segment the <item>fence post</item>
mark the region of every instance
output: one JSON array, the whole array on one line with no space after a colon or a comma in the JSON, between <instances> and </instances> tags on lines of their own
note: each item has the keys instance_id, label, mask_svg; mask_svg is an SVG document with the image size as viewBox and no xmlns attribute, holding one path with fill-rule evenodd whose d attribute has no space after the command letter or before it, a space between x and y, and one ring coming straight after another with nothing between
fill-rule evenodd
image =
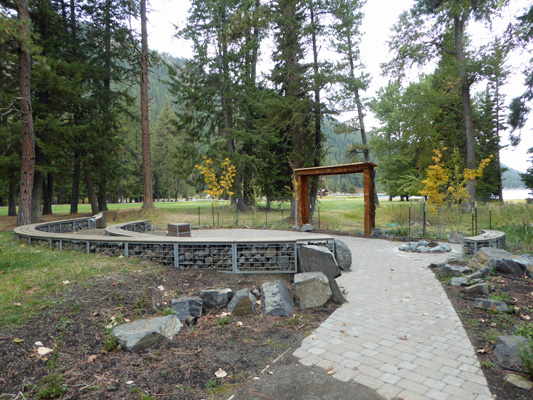
<instances>
[{"instance_id":1,"label":"fence post","mask_svg":"<svg viewBox=\"0 0 533 400\"><path fill-rule=\"evenodd\" d=\"M426 201L424 198L423 207L423 230L422 237L425 238L426 234Z\"/></svg>"},{"instance_id":2,"label":"fence post","mask_svg":"<svg viewBox=\"0 0 533 400\"><path fill-rule=\"evenodd\" d=\"M491 212L492 212L491 208L491 204L489 202L489 230L493 229L492 228L491 224L492 222L492 217Z\"/></svg>"},{"instance_id":3,"label":"fence post","mask_svg":"<svg viewBox=\"0 0 533 400\"><path fill-rule=\"evenodd\" d=\"M280 203L281 216L281 220L283 223L283 203Z\"/></svg>"},{"instance_id":4,"label":"fence post","mask_svg":"<svg viewBox=\"0 0 533 400\"><path fill-rule=\"evenodd\" d=\"M235 225L239 226L238 225L238 219L239 209L238 202L239 204L239 200L237 197L236 202L236 221Z\"/></svg>"},{"instance_id":5,"label":"fence post","mask_svg":"<svg viewBox=\"0 0 533 400\"><path fill-rule=\"evenodd\" d=\"M265 207L265 229L268 225L268 204L266 204Z\"/></svg>"},{"instance_id":6,"label":"fence post","mask_svg":"<svg viewBox=\"0 0 533 400\"><path fill-rule=\"evenodd\" d=\"M408 223L408 236L411 236L411 231L410 227L411 223L411 199L409 202L409 206Z\"/></svg>"},{"instance_id":7,"label":"fence post","mask_svg":"<svg viewBox=\"0 0 533 400\"><path fill-rule=\"evenodd\" d=\"M471 228L472 236L476 236L474 234L474 209L472 209L471 214Z\"/></svg>"},{"instance_id":8,"label":"fence post","mask_svg":"<svg viewBox=\"0 0 533 400\"><path fill-rule=\"evenodd\" d=\"M202 226L201 225L201 212L200 203L198 206L198 227Z\"/></svg>"},{"instance_id":9,"label":"fence post","mask_svg":"<svg viewBox=\"0 0 533 400\"><path fill-rule=\"evenodd\" d=\"M320 203L318 199L316 200L318 204L318 229L320 229Z\"/></svg>"},{"instance_id":10,"label":"fence post","mask_svg":"<svg viewBox=\"0 0 533 400\"><path fill-rule=\"evenodd\" d=\"M475 212L475 234L477 237L478 231L478 216L477 203L476 201L474 206Z\"/></svg>"},{"instance_id":11,"label":"fence post","mask_svg":"<svg viewBox=\"0 0 533 400\"><path fill-rule=\"evenodd\" d=\"M212 226L215 227L215 223L214 210L214 202L212 202Z\"/></svg>"}]
</instances>

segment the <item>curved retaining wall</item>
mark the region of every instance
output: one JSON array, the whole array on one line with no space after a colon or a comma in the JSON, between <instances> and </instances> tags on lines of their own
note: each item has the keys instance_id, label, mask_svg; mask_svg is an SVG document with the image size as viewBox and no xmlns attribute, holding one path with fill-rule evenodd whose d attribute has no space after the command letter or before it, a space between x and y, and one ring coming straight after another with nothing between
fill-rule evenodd
<instances>
[{"instance_id":1,"label":"curved retaining wall","mask_svg":"<svg viewBox=\"0 0 533 400\"><path fill-rule=\"evenodd\" d=\"M90 217L29 225L14 228L15 240L26 240L30 243L35 243L61 250L73 250L112 256L133 256L171 266L188 269L206 269L237 273L297 273L297 247L306 244L323 245L333 250L334 243L332 238L327 236L305 234L305 238L281 237L273 239L253 238L230 240L221 238L208 240L200 238L168 237L158 236L146 233L152 229L150 221L135 221L106 228L106 235L79 235L76 231L95 228L95 217Z\"/></svg>"}]
</instances>

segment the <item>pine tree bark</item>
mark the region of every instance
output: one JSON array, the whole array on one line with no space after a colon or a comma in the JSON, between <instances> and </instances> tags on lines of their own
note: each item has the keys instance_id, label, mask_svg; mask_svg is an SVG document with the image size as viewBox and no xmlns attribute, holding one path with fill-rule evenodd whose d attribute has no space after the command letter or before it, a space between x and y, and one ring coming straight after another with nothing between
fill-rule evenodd
<instances>
[{"instance_id":1,"label":"pine tree bark","mask_svg":"<svg viewBox=\"0 0 533 400\"><path fill-rule=\"evenodd\" d=\"M17 216L16 205L16 191L17 189L16 180L12 178L9 182L8 203L8 216ZM15 171L13 171L13 174L15 174Z\"/></svg>"},{"instance_id":2,"label":"pine tree bark","mask_svg":"<svg viewBox=\"0 0 533 400\"><path fill-rule=\"evenodd\" d=\"M153 198L152 179L151 164L150 141L149 111L148 96L148 48L147 39L146 0L141 0L141 40L142 44L141 55L141 81L140 85L141 99L141 120L142 142L142 156L143 178L143 204L142 208L154 208Z\"/></svg>"},{"instance_id":3,"label":"pine tree bark","mask_svg":"<svg viewBox=\"0 0 533 400\"><path fill-rule=\"evenodd\" d=\"M459 77L461 80L461 92L463 115L466 139L466 153L467 157L466 164L467 168L471 169L475 169L476 165L475 154L475 147L474 130L470 90L471 83L468 80L466 68L466 62L464 52L463 40L465 24L468 18L468 14L454 15L454 33L455 57L458 65ZM466 187L467 191L470 197L468 205L471 209L476 198L476 184L475 180L468 180Z\"/></svg>"},{"instance_id":4,"label":"pine tree bark","mask_svg":"<svg viewBox=\"0 0 533 400\"><path fill-rule=\"evenodd\" d=\"M95 215L99 213L99 208L96 196L88 168L85 164L84 169L84 173L87 190L88 194L88 198L91 205L91 207L92 215Z\"/></svg>"},{"instance_id":5,"label":"pine tree bark","mask_svg":"<svg viewBox=\"0 0 533 400\"><path fill-rule=\"evenodd\" d=\"M21 25L20 30L22 38L19 49L19 79L20 107L22 122L22 158L20 180L19 211L17 219L17 226L27 225L31 223L31 206L35 168L35 142L33 124L31 97L31 60L28 47L30 24L28 0L18 0L18 14Z\"/></svg>"},{"instance_id":6,"label":"pine tree bark","mask_svg":"<svg viewBox=\"0 0 533 400\"><path fill-rule=\"evenodd\" d=\"M43 176L41 172L37 170L34 175L34 180L32 194L31 217L31 223L37 223L41 221L41 204L43 188L43 180L44 182Z\"/></svg>"},{"instance_id":7,"label":"pine tree bark","mask_svg":"<svg viewBox=\"0 0 533 400\"><path fill-rule=\"evenodd\" d=\"M71 195L70 214L77 214L78 212L79 193L80 171L80 153L76 150L74 154L74 165L72 181Z\"/></svg>"}]
</instances>

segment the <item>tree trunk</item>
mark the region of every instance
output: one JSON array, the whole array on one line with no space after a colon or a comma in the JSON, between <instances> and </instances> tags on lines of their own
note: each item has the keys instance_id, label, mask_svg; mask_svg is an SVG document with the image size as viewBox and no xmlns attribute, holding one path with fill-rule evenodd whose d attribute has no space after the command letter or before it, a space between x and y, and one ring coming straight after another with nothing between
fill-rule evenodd
<instances>
[{"instance_id":1,"label":"tree trunk","mask_svg":"<svg viewBox=\"0 0 533 400\"><path fill-rule=\"evenodd\" d=\"M88 168L85 164L84 168L84 172L86 185L88 194L88 198L91 205L91 210L93 215L95 215L99 213L99 207L97 201L97 200Z\"/></svg>"},{"instance_id":2,"label":"tree trunk","mask_svg":"<svg viewBox=\"0 0 533 400\"><path fill-rule=\"evenodd\" d=\"M48 189L49 191L48 179L50 179L50 173L48 173L46 178L45 180L43 176L43 183L42 187L43 191L43 210L42 214L44 215L48 215L52 214L51 209L50 195Z\"/></svg>"},{"instance_id":3,"label":"tree trunk","mask_svg":"<svg viewBox=\"0 0 533 400\"><path fill-rule=\"evenodd\" d=\"M148 55L146 9L146 0L141 0L141 37L142 41L141 60L141 81L140 85L141 99L141 120L142 142L143 194L143 208L154 208L153 195L151 165L150 140L149 112L148 95Z\"/></svg>"},{"instance_id":4,"label":"tree trunk","mask_svg":"<svg viewBox=\"0 0 533 400\"><path fill-rule=\"evenodd\" d=\"M320 98L319 66L318 57L318 52L316 36L316 25L313 0L309 2L310 14L312 27L311 32L312 36L312 40L314 83L313 82L314 92L314 135L313 166L319 166L321 161L322 151L322 135L321 128L322 116ZM319 177L310 179L309 200L310 207L309 216L311 221L313 218L319 186Z\"/></svg>"},{"instance_id":5,"label":"tree trunk","mask_svg":"<svg viewBox=\"0 0 533 400\"><path fill-rule=\"evenodd\" d=\"M32 193L31 216L30 214L31 223L37 223L41 221L41 204L43 188L43 176L40 171L36 171L34 175L34 180Z\"/></svg>"},{"instance_id":6,"label":"tree trunk","mask_svg":"<svg viewBox=\"0 0 533 400\"><path fill-rule=\"evenodd\" d=\"M35 168L35 143L32 112L31 97L31 61L28 46L30 25L29 9L27 0L18 0L18 14L21 24L20 28L21 40L19 50L19 90L21 99L20 107L22 122L22 156L20 182L19 209L17 220L17 226L27 225L31 223L31 206Z\"/></svg>"},{"instance_id":7,"label":"tree trunk","mask_svg":"<svg viewBox=\"0 0 533 400\"><path fill-rule=\"evenodd\" d=\"M468 80L465 62L464 48L463 45L465 23L468 18L468 14L464 14L454 16L454 33L455 57L458 65L459 77L461 80L461 92L463 115L466 139L466 156L467 154L466 165L468 169L476 169L474 128L470 92L470 88L471 84ZM476 198L476 184L475 180L469 180L465 186L470 197L468 203L469 207L472 207Z\"/></svg>"},{"instance_id":8,"label":"tree trunk","mask_svg":"<svg viewBox=\"0 0 533 400\"><path fill-rule=\"evenodd\" d=\"M8 204L8 216L17 216L16 205L16 191L17 189L16 180L12 179L10 179L9 183Z\"/></svg>"},{"instance_id":9,"label":"tree trunk","mask_svg":"<svg viewBox=\"0 0 533 400\"><path fill-rule=\"evenodd\" d=\"M71 197L70 214L77 214L78 212L79 193L80 171L80 152L76 150L74 154L74 165L72 181Z\"/></svg>"},{"instance_id":10,"label":"tree trunk","mask_svg":"<svg viewBox=\"0 0 533 400\"><path fill-rule=\"evenodd\" d=\"M98 195L97 199L98 203L98 210L101 212L106 211L108 210L107 205L107 181L104 177L99 183L98 188Z\"/></svg>"}]
</instances>

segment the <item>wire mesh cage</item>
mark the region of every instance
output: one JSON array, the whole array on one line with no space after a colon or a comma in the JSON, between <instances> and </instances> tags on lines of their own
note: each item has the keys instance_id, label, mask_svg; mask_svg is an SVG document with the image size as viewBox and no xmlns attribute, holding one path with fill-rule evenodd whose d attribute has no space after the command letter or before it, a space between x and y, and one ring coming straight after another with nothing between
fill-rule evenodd
<instances>
[{"instance_id":1,"label":"wire mesh cage","mask_svg":"<svg viewBox=\"0 0 533 400\"><path fill-rule=\"evenodd\" d=\"M176 267L188 269L209 269L227 271L233 271L233 259L232 244L202 244L204 243L186 244L180 243L178 246L179 259Z\"/></svg>"},{"instance_id":2,"label":"wire mesh cage","mask_svg":"<svg viewBox=\"0 0 533 400\"><path fill-rule=\"evenodd\" d=\"M296 272L297 267L296 260L296 243L255 243L253 244L236 244L236 272Z\"/></svg>"}]
</instances>

